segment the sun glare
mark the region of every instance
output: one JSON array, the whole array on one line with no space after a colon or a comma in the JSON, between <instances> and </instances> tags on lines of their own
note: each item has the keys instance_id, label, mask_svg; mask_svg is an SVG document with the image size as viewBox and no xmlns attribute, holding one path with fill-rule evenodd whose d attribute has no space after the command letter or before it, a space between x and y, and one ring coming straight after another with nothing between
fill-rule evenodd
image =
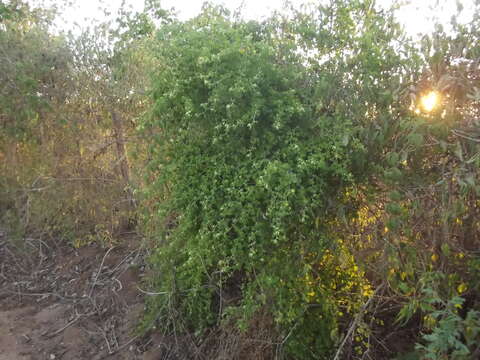
<instances>
[{"instance_id":1,"label":"sun glare","mask_svg":"<svg viewBox=\"0 0 480 360\"><path fill-rule=\"evenodd\" d=\"M426 112L430 112L438 105L440 96L439 96L438 92L434 91L432 91L422 97L421 100L421 105L424 111Z\"/></svg>"}]
</instances>

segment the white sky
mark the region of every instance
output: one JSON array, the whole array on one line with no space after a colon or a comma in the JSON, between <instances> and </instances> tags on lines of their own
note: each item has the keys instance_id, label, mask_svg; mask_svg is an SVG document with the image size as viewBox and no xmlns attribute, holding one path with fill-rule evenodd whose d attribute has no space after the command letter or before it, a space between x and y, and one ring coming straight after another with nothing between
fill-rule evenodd
<instances>
[{"instance_id":1,"label":"white sky","mask_svg":"<svg viewBox=\"0 0 480 360\"><path fill-rule=\"evenodd\" d=\"M452 15L456 13L456 0L402 0L407 4L401 8L398 14L399 19L410 35L415 35L420 32L424 33L433 30L433 24L432 17L437 17L443 24L448 24ZM65 23L61 28L74 29L74 21L83 26L87 25L90 21L84 19L91 18L103 19L103 15L99 8L102 4L114 12L120 5L123 0L71 0L73 6L68 8L64 14ZM243 4L244 8L243 15L248 18L259 19L266 16L274 10L282 8L283 0L214 0L213 2L225 5L232 10L236 9ZM163 8L175 8L180 18L185 19L192 17L200 12L204 0L162 0L161 3ZM466 21L470 19L473 12L473 5L475 0L459 0L465 8L461 20ZM131 5L136 10L143 10L143 0L126 0L127 4ZM54 0L30 0L29 2L34 5L44 1L51 4L57 2ZM394 0L376 0L382 6L389 6ZM315 3L311 0L291 0L295 4L300 4L306 2Z\"/></svg>"}]
</instances>

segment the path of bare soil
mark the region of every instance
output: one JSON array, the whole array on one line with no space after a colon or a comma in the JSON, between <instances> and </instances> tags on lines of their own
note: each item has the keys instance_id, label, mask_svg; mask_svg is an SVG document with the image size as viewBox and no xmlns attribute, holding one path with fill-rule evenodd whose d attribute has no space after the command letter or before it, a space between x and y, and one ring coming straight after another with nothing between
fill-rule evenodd
<instances>
[{"instance_id":1,"label":"path of bare soil","mask_svg":"<svg viewBox=\"0 0 480 360\"><path fill-rule=\"evenodd\" d=\"M144 253L138 239L133 237L121 240L120 245L107 248L92 244L76 250L66 244L56 244L34 239L25 239L23 249L19 249L6 239L3 232L0 236L0 360L67 360L132 359L152 360L158 358L152 350L152 338L136 336L134 331L143 310L143 294L139 289L144 270Z\"/></svg>"}]
</instances>

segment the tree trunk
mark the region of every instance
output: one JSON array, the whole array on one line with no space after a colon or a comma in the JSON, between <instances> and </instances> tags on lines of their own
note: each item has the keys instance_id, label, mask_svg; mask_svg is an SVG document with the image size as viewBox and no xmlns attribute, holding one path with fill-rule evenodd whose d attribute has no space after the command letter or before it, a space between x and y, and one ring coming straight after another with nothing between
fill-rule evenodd
<instances>
[{"instance_id":1,"label":"tree trunk","mask_svg":"<svg viewBox=\"0 0 480 360\"><path fill-rule=\"evenodd\" d=\"M114 111L111 112L115 141L116 141L117 159L117 165L125 186L129 185L129 167L128 162L127 155L124 143L124 138L123 127L121 121L118 114Z\"/></svg>"},{"instance_id":2,"label":"tree trunk","mask_svg":"<svg viewBox=\"0 0 480 360\"><path fill-rule=\"evenodd\" d=\"M115 139L116 143L117 159L117 168L123 181L124 190L128 196L127 203L131 210L132 209L136 208L136 204L133 193L129 185L130 183L129 167L126 149L125 147L124 134L123 129L122 122L120 117L116 111L112 110L111 113Z\"/></svg>"}]
</instances>

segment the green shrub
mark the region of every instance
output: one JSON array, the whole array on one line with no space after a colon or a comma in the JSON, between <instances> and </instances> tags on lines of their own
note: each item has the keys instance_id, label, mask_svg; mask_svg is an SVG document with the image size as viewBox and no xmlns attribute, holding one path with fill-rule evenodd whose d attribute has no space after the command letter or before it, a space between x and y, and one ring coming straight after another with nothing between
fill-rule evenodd
<instances>
[{"instance_id":1,"label":"green shrub","mask_svg":"<svg viewBox=\"0 0 480 360\"><path fill-rule=\"evenodd\" d=\"M234 320L246 330L256 314L265 312L273 318L282 348L299 358L330 358L335 344L339 339L339 315L347 306L353 313L370 294L368 282L356 279L358 268L338 234L332 233L332 225L354 214L354 179L363 179L371 165L367 160L369 143L362 145L360 139L368 135L367 128L380 117L388 124L395 113L389 102L398 84L401 61L393 55L389 37L397 31L389 26L389 20L353 2L336 2L314 14L298 14L295 20L275 18L262 23L233 20L221 8L208 8L196 19L163 27L158 34L158 67L154 80L152 116L143 123L143 131L151 135L150 161L148 169L147 221L159 243L151 260L153 270L152 285L161 295L151 298L145 327L157 325L167 332L178 330L199 332L224 321ZM371 64L379 60L373 56L349 52L356 45L375 46L376 56L391 56L390 63ZM361 34L346 31L362 13L369 24ZM340 25L330 33L325 30L327 15L331 15ZM365 41L373 34L383 37L374 45Z\"/></svg>"}]
</instances>

